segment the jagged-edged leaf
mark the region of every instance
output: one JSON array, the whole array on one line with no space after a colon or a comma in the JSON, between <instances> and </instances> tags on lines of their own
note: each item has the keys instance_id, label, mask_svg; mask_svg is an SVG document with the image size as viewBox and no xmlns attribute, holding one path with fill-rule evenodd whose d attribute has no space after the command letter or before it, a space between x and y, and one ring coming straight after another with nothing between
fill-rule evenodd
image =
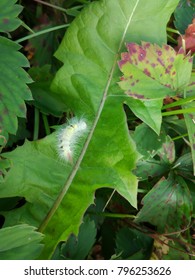
<instances>
[{"instance_id":1,"label":"jagged-edged leaf","mask_svg":"<svg viewBox=\"0 0 195 280\"><path fill-rule=\"evenodd\" d=\"M40 242L43 238L43 235L41 233L34 231L37 229L33 227L28 225L22 224L23 225L18 225L11 227L7 227L0 230L0 259L3 260L20 260L35 259L40 253L43 246Z\"/></svg>"},{"instance_id":2,"label":"jagged-edged leaf","mask_svg":"<svg viewBox=\"0 0 195 280\"><path fill-rule=\"evenodd\" d=\"M28 61L25 56L18 52L20 46L6 38L0 36L0 73L1 71L0 80L0 109L1 113L0 120L0 134L6 136L7 136L7 133L15 134L17 130L17 117L26 117L26 108L24 100L28 100L32 99L30 91L26 83L30 83L31 81L30 77L27 74L21 67L28 67L29 65ZM3 139L0 139L0 143L3 144Z\"/></svg>"},{"instance_id":3,"label":"jagged-edged leaf","mask_svg":"<svg viewBox=\"0 0 195 280\"><path fill-rule=\"evenodd\" d=\"M127 98L117 85L120 73L117 65L118 53L122 51L125 42L134 41L138 43L142 40L154 42L161 44L166 42L166 35L165 26L178 1L174 0L170 1L165 4L163 0L156 2L149 0L146 7L144 0L102 0L92 3L82 11L72 23L66 34L56 55L64 64L55 77L52 89L61 96L64 102L74 113L78 118L83 117L86 121L88 132L85 141L80 143L81 154L75 157L73 166L60 160L56 152L57 132L39 141L25 144L6 156L12 160L13 166L7 177L6 186L2 184L0 191L1 197L17 195L26 199L27 203L19 208L4 214L6 225L14 221L18 223L21 219L39 226L39 230L45 234L44 245L44 250L40 257L45 259L50 258L58 243L67 239L70 234L77 234L84 213L94 199L94 193L99 188L106 187L113 188L135 206L137 201L137 178L132 172L135 166L138 155L134 143L129 135L123 104ZM153 20L151 23L151 15L153 15Z\"/></svg>"},{"instance_id":4,"label":"jagged-edged leaf","mask_svg":"<svg viewBox=\"0 0 195 280\"><path fill-rule=\"evenodd\" d=\"M192 203L190 193L187 185L183 178L178 176L174 177L170 175L168 179L162 178L153 188L143 199L143 208L139 212L136 218L136 222L148 222L153 225L157 226L158 231L162 233L175 232L186 229L188 227L191 220L192 208Z\"/></svg>"},{"instance_id":5,"label":"jagged-edged leaf","mask_svg":"<svg viewBox=\"0 0 195 280\"><path fill-rule=\"evenodd\" d=\"M188 26L192 21L193 17L194 19L195 11L195 0L189 0L191 1L184 0L180 0L180 1L174 13L175 21L174 20L175 27L179 30L181 34L184 34Z\"/></svg>"},{"instance_id":6,"label":"jagged-edged leaf","mask_svg":"<svg viewBox=\"0 0 195 280\"><path fill-rule=\"evenodd\" d=\"M162 102L155 102L158 100L162 100L167 96L173 96L182 92L187 86L189 82L191 74L193 60L189 55L185 55L183 50L177 53L171 46L165 45L160 47L156 44L152 44L148 42L142 42L141 45L134 43L126 43L127 52L122 53L119 63L120 70L122 71L123 75L119 84L121 88L131 99L129 103L128 103L131 109L131 102L132 98L137 99L142 102L145 101L143 105L147 106L146 100L150 104L153 104L147 110L139 106L136 111L134 109L135 105L132 106L133 112L159 134L161 122L155 127L151 120L152 116L148 119L148 114L144 114L144 111L148 111L151 107L155 105L157 109L153 112L153 120L156 116L156 110L160 115L160 111L162 106Z\"/></svg>"},{"instance_id":7,"label":"jagged-edged leaf","mask_svg":"<svg viewBox=\"0 0 195 280\"><path fill-rule=\"evenodd\" d=\"M91 221L89 217L88 216L84 218L84 220L79 229L78 237L71 235L65 244L62 244L59 255L60 255L60 259L78 260L82 260L86 258L92 248L92 247L95 242L95 241L97 230L96 230L94 221Z\"/></svg>"},{"instance_id":8,"label":"jagged-edged leaf","mask_svg":"<svg viewBox=\"0 0 195 280\"><path fill-rule=\"evenodd\" d=\"M16 29L21 24L21 20L18 17L18 16L22 10L23 9L21 5L15 4L18 1L16 0L1 0L0 3L0 32L10 32Z\"/></svg>"},{"instance_id":9,"label":"jagged-edged leaf","mask_svg":"<svg viewBox=\"0 0 195 280\"><path fill-rule=\"evenodd\" d=\"M138 260L149 259L152 249L153 243L153 239L145 234L138 231L134 229L126 228L122 228L117 232L116 237L116 247L115 252L116 250L116 255L119 255L119 259Z\"/></svg>"}]
</instances>

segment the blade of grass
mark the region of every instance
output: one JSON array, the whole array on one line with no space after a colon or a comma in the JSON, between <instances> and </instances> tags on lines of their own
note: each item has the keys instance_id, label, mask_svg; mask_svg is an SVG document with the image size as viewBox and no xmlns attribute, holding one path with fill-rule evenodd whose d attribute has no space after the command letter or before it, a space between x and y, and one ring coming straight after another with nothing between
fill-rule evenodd
<instances>
[{"instance_id":1,"label":"blade of grass","mask_svg":"<svg viewBox=\"0 0 195 280\"><path fill-rule=\"evenodd\" d=\"M189 114L193 112L195 112L195 108L188 108L186 109L176 110L165 112L162 113L162 116L179 115L177 114Z\"/></svg>"},{"instance_id":2,"label":"blade of grass","mask_svg":"<svg viewBox=\"0 0 195 280\"><path fill-rule=\"evenodd\" d=\"M183 105L190 102L195 100L195 96L190 96L192 97L188 97L184 99L181 99L172 103L164 105L162 108L163 110L165 109L174 107Z\"/></svg>"},{"instance_id":3,"label":"blade of grass","mask_svg":"<svg viewBox=\"0 0 195 280\"><path fill-rule=\"evenodd\" d=\"M50 32L64 28L68 27L70 25L68 24L63 24L65 25L61 25L53 27L46 29L40 31L29 35L21 38L15 41L16 43L20 43L22 42L33 38L44 34Z\"/></svg>"}]
</instances>

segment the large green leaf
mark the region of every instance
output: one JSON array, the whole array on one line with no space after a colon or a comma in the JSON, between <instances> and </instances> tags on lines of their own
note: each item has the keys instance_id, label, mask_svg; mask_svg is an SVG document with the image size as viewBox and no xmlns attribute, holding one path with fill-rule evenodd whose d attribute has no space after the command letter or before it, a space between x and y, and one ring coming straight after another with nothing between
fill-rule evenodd
<instances>
[{"instance_id":1,"label":"large green leaf","mask_svg":"<svg viewBox=\"0 0 195 280\"><path fill-rule=\"evenodd\" d=\"M1 0L0 3L0 32L9 32L15 30L21 24L21 20L18 17L18 16L22 10L22 6L15 4L18 1L16 0Z\"/></svg>"},{"instance_id":2,"label":"large green leaf","mask_svg":"<svg viewBox=\"0 0 195 280\"><path fill-rule=\"evenodd\" d=\"M73 112L78 118L84 116L88 127L88 134L85 142L81 143L81 153L73 166L60 160L56 153L56 133L38 142L26 142L25 145L6 155L12 162L13 167L8 174L7 179L0 187L0 197L16 196L25 197L27 202L24 206L4 214L6 227L13 222L18 223L22 220L33 225L40 225L39 230L45 234L45 248L40 258L50 258L56 246L61 240L66 240L71 233L77 234L84 213L88 206L93 202L95 190L102 187L110 187L115 189L135 207L137 200L137 179L131 172L135 167L137 155L134 143L130 138L123 107L126 97L119 88L117 83L120 72L117 66L118 54L123 50L125 42L134 41L138 43L142 40L154 42L161 44L166 42L166 24L178 1L176 0L169 1L165 4L163 0L156 2L149 0L146 7L144 0L102 0L91 4L81 12L71 25L66 34L56 55L64 64L57 74L52 88L56 93ZM154 19L151 23L151 14Z\"/></svg>"}]
</instances>

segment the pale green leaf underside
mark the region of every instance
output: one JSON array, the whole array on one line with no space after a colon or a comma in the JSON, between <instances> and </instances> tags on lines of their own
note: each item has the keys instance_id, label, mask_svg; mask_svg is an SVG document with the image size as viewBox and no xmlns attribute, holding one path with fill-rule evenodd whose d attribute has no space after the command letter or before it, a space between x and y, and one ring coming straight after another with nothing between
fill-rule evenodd
<instances>
[{"instance_id":1,"label":"pale green leaf underside","mask_svg":"<svg viewBox=\"0 0 195 280\"><path fill-rule=\"evenodd\" d=\"M6 214L6 226L15 220L16 224L22 219L26 222L32 222L34 226L40 224L40 229L45 235L45 248L41 257L45 259L50 258L58 242L66 240L70 233L77 233L84 213L88 206L93 203L95 190L102 187L114 188L134 206L136 206L137 186L137 179L131 172L135 167L137 156L136 148L130 137L123 108L125 97L121 99L121 91L116 83L120 74L117 64L119 58L118 53L122 51L125 42L134 41L138 43L142 40L154 42L160 44L166 42L166 24L178 1L177 0L169 1L166 5L163 0L156 3L152 0L148 1L146 6L144 0L105 0L91 3L72 23L57 53L57 57L65 64L57 74L52 87L63 99L65 104L78 116L84 116L90 129L89 134L76 164L73 168L69 165L59 162L55 149L55 134L34 143L27 143L8 156L13 160L13 166L7 178L7 188L2 184L0 191L1 198L8 194L14 196L24 196L28 202L22 207ZM21 174L13 187L13 180L16 174ZM49 210L48 217L44 218Z\"/></svg>"}]
</instances>

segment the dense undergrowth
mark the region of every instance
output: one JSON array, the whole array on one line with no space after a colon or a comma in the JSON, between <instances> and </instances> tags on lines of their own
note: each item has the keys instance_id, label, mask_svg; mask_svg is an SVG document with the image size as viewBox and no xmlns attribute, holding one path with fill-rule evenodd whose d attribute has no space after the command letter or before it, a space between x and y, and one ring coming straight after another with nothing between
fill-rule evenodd
<instances>
[{"instance_id":1,"label":"dense undergrowth","mask_svg":"<svg viewBox=\"0 0 195 280\"><path fill-rule=\"evenodd\" d=\"M195 25L193 21L195 9L195 1L177 0L148 0L146 6L144 0L117 0L81 1L68 0L32 1L0 0L0 146L1 150L0 163L0 259L163 259L195 259L195 228L194 224L195 194L195 84L193 57L195 50L194 32Z\"/></svg>"}]
</instances>

